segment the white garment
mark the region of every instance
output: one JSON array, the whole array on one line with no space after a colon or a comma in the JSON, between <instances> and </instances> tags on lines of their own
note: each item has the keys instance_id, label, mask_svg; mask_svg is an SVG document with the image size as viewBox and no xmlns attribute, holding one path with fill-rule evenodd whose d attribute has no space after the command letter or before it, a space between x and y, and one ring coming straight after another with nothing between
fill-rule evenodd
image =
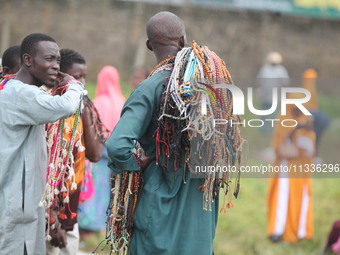
<instances>
[{"instance_id":1,"label":"white garment","mask_svg":"<svg viewBox=\"0 0 340 255\"><path fill-rule=\"evenodd\" d=\"M18 80L8 80L3 90L0 90L0 199L1 203L0 210L0 254L22 255L26 244L27 255L45 255L45 208L38 206L44 191L47 166L47 149L45 135L45 123L52 123L58 119L67 117L76 111L80 101L83 89L77 85L71 85L63 96L52 96L42 91L37 86L25 84Z\"/></svg>"},{"instance_id":2,"label":"white garment","mask_svg":"<svg viewBox=\"0 0 340 255\"><path fill-rule=\"evenodd\" d=\"M260 99L262 104L271 104L272 102L272 97L273 91L272 93L273 88L278 88L278 93L280 93L279 89L284 86L288 86L290 82L288 73L285 67L281 65L277 65L265 64L261 69L258 75L257 75L259 87L258 92Z\"/></svg>"},{"instance_id":3,"label":"white garment","mask_svg":"<svg viewBox=\"0 0 340 255\"><path fill-rule=\"evenodd\" d=\"M67 246L61 249L50 244L50 242L46 242L46 255L76 255L79 249L79 232L78 223L76 223L72 231L67 231L66 234Z\"/></svg>"}]
</instances>

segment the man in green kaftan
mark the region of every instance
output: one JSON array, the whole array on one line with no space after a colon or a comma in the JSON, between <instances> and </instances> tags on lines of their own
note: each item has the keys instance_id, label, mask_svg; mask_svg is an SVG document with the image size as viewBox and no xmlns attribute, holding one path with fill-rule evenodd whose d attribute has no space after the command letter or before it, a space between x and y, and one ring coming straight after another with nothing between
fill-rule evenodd
<instances>
[{"instance_id":1,"label":"man in green kaftan","mask_svg":"<svg viewBox=\"0 0 340 255\"><path fill-rule=\"evenodd\" d=\"M211 212L203 210L203 200L202 193L198 188L203 184L201 179L190 178L190 173L186 166L184 152L181 166L177 171L173 171L173 155L170 155L167 169L161 166L162 157L159 165L153 160L156 156L156 140L154 134L157 127L157 121L161 99L165 84L172 71L171 59L184 47L186 40L185 27L177 16L169 12L161 12L150 18L147 24L147 33L148 39L146 43L148 49L154 52L158 65L148 78L138 86L128 99L122 111L121 118L106 144L110 161L109 165L116 174L124 170L139 171L140 168L132 155L131 149L134 145L134 140L138 141L143 148L148 159L142 161L144 186L136 208L134 219L134 229L130 249L130 255L213 255L213 241L217 222L218 202L214 202Z\"/></svg>"}]
</instances>

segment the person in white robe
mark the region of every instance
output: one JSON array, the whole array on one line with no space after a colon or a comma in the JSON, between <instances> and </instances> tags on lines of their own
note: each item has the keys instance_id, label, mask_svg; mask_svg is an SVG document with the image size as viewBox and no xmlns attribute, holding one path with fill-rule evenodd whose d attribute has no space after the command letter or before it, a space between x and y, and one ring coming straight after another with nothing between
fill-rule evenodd
<instances>
[{"instance_id":1,"label":"person in white robe","mask_svg":"<svg viewBox=\"0 0 340 255\"><path fill-rule=\"evenodd\" d=\"M83 86L72 79L73 77L59 72L60 55L58 46L54 39L46 35L37 33L26 36L21 45L21 68L14 79L9 79L0 91L0 215L0 254L23 255L45 255L45 208L38 205L42 197L46 181L47 161L47 149L45 135L45 123L52 123L58 119L67 117L74 113L78 107L84 91ZM67 86L67 91L61 96L52 96L38 88L42 85L53 87L58 80L60 86Z\"/></svg>"}]
</instances>

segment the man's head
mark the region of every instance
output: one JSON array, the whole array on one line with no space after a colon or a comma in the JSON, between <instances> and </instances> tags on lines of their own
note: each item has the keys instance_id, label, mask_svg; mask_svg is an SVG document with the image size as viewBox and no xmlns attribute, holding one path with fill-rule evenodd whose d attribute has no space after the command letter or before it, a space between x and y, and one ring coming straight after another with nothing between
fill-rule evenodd
<instances>
[{"instance_id":1,"label":"man's head","mask_svg":"<svg viewBox=\"0 0 340 255\"><path fill-rule=\"evenodd\" d=\"M32 84L38 86L45 85L48 87L53 87L55 84L59 70L60 57L59 48L55 40L51 37L45 34L37 33L33 33L24 38L20 47L21 62L21 66L23 70L24 74L26 80Z\"/></svg>"},{"instance_id":2,"label":"man's head","mask_svg":"<svg viewBox=\"0 0 340 255\"><path fill-rule=\"evenodd\" d=\"M150 18L147 24L146 32L147 32L148 39L146 43L148 48L156 54L164 54L168 52L171 53L178 52L186 43L186 36L185 27L179 17L174 14L170 12L159 12Z\"/></svg>"},{"instance_id":3,"label":"man's head","mask_svg":"<svg viewBox=\"0 0 340 255\"><path fill-rule=\"evenodd\" d=\"M5 50L2 56L2 60L3 72L4 75L9 74L14 74L18 72L20 68L20 46L18 45L14 45L16 46L12 46Z\"/></svg>"},{"instance_id":4,"label":"man's head","mask_svg":"<svg viewBox=\"0 0 340 255\"><path fill-rule=\"evenodd\" d=\"M266 60L267 62L268 63L272 65L278 65L282 63L282 57L280 53L276 52L270 52L268 55Z\"/></svg>"},{"instance_id":5,"label":"man's head","mask_svg":"<svg viewBox=\"0 0 340 255\"><path fill-rule=\"evenodd\" d=\"M85 78L87 74L87 66L84 57L77 52L71 49L63 49L59 51L61 56L60 69L61 71L70 75L81 82L85 85Z\"/></svg>"}]
</instances>

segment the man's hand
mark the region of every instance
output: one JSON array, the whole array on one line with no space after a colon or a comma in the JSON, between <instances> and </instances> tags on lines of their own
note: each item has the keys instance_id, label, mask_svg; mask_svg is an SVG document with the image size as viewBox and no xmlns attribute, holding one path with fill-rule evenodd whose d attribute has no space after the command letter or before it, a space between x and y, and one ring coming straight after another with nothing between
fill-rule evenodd
<instances>
[{"instance_id":1,"label":"man's hand","mask_svg":"<svg viewBox=\"0 0 340 255\"><path fill-rule=\"evenodd\" d=\"M54 223L55 227L56 228L50 230L50 235L52 238L52 240L50 241L53 246L60 248L60 249L65 247L67 245L66 230L65 230L61 228L61 224L57 221Z\"/></svg>"},{"instance_id":2,"label":"man's hand","mask_svg":"<svg viewBox=\"0 0 340 255\"><path fill-rule=\"evenodd\" d=\"M154 158L150 158L146 156L141 156L140 161L140 165L141 169L143 169L147 168L150 163L156 159Z\"/></svg>"},{"instance_id":3,"label":"man's hand","mask_svg":"<svg viewBox=\"0 0 340 255\"><path fill-rule=\"evenodd\" d=\"M59 70L57 78L57 87L65 86L66 85L68 80L73 79L74 79L74 77L66 73L60 72Z\"/></svg>"}]
</instances>

